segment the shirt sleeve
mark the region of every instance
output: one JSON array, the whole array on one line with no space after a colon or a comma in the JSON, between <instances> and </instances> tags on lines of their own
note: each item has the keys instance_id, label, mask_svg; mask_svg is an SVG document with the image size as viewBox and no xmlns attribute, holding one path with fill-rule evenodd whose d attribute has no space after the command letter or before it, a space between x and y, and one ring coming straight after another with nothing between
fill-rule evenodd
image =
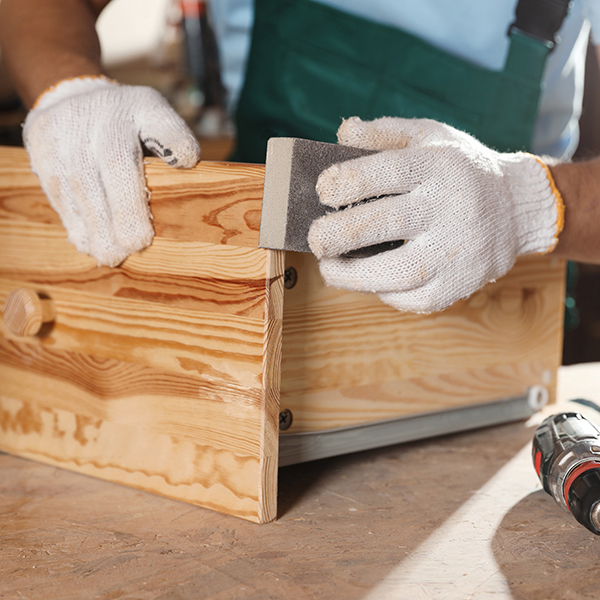
<instances>
[{"instance_id":1,"label":"shirt sleeve","mask_svg":"<svg viewBox=\"0 0 600 600\"><path fill-rule=\"evenodd\" d=\"M584 0L584 15L589 21L591 25L591 37L593 45L600 45L600 0Z\"/></svg>"},{"instance_id":2,"label":"shirt sleeve","mask_svg":"<svg viewBox=\"0 0 600 600\"><path fill-rule=\"evenodd\" d=\"M212 21L218 45L222 80L227 92L229 110L234 109L242 87L245 74L245 70L250 44L254 13L253 0L211 0L210 4Z\"/></svg>"}]
</instances>

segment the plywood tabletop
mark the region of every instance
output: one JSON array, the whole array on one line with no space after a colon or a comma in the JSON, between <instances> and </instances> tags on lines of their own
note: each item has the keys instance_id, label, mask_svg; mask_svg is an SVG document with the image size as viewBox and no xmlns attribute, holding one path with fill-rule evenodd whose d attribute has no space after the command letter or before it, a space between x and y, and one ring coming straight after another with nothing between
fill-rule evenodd
<instances>
[{"instance_id":1,"label":"plywood tabletop","mask_svg":"<svg viewBox=\"0 0 600 600\"><path fill-rule=\"evenodd\" d=\"M534 425L517 423L463 434L285 468L280 472L279 513L277 522L259 526L182 503L6 455L0 455L0 597L8 599L79 600L83 598L123 598L177 600L220 599L298 599L391 600L428 598L508 600L595 599L600 582L598 538L585 530L539 489L527 455ZM582 393L600 402L600 365L562 368L559 377L559 402ZM447 553L441 566L440 550ZM506 490L499 503L498 490Z\"/></svg>"}]
</instances>

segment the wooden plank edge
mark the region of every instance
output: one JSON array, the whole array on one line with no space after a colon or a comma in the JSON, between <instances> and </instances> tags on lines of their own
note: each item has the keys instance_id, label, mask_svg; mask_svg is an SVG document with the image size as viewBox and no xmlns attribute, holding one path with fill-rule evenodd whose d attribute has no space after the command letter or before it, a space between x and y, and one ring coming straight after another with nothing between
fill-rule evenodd
<instances>
[{"instance_id":1,"label":"wooden plank edge","mask_svg":"<svg viewBox=\"0 0 600 600\"><path fill-rule=\"evenodd\" d=\"M260 476L258 495L258 523L268 523L277 517L277 501L279 450L279 418L281 371L283 314L284 273L285 251L265 250L267 254L264 336L262 401L261 454L259 470Z\"/></svg>"}]
</instances>

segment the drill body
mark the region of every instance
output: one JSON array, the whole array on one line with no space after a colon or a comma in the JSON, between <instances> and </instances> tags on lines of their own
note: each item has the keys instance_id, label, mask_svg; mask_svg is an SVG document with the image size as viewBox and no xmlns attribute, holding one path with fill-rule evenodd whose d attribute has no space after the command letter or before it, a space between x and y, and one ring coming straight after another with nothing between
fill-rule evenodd
<instances>
[{"instance_id":1,"label":"drill body","mask_svg":"<svg viewBox=\"0 0 600 600\"><path fill-rule=\"evenodd\" d=\"M533 439L533 460L536 471L545 491L554 498L559 505L572 514L578 521L595 534L600 535L600 430L579 413L569 412L548 417L538 428Z\"/></svg>"}]
</instances>

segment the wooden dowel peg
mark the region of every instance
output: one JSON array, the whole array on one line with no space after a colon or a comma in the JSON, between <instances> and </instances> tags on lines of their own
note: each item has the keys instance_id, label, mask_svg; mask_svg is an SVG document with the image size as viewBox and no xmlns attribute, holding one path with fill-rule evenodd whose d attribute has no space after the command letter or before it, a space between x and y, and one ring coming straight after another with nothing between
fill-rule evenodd
<instances>
[{"instance_id":1,"label":"wooden dowel peg","mask_svg":"<svg viewBox=\"0 0 600 600\"><path fill-rule=\"evenodd\" d=\"M24 288L16 288L9 293L3 307L3 319L6 326L12 333L18 336L34 336L39 332L43 324L54 320L55 316L55 309L52 300L40 298L38 294L33 290Z\"/></svg>"}]
</instances>

